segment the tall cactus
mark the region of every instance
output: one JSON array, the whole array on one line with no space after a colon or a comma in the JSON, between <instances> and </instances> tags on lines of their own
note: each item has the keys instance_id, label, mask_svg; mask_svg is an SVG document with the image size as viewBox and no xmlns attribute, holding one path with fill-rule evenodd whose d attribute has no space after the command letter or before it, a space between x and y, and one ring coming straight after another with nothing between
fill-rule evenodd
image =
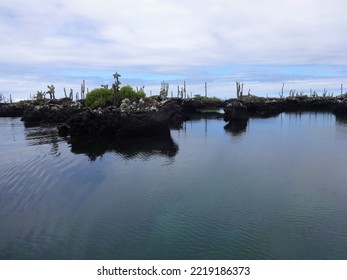
<instances>
[{"instance_id":1,"label":"tall cactus","mask_svg":"<svg viewBox=\"0 0 347 280\"><path fill-rule=\"evenodd\" d=\"M81 97L80 95L81 99L85 99L85 81L84 79L81 85Z\"/></svg>"},{"instance_id":2,"label":"tall cactus","mask_svg":"<svg viewBox=\"0 0 347 280\"><path fill-rule=\"evenodd\" d=\"M243 84L240 84L240 82L236 82L236 87L237 99L242 99L243 95Z\"/></svg>"},{"instance_id":3,"label":"tall cactus","mask_svg":"<svg viewBox=\"0 0 347 280\"><path fill-rule=\"evenodd\" d=\"M47 89L48 87L49 91L46 91L48 92L46 93L50 95L50 99L55 99L55 86L53 85L47 85Z\"/></svg>"},{"instance_id":4,"label":"tall cactus","mask_svg":"<svg viewBox=\"0 0 347 280\"><path fill-rule=\"evenodd\" d=\"M112 86L112 88L114 95L114 102L113 100L114 105L116 105L120 103L120 99L119 94L121 81L120 83L119 79L121 76L117 71L113 76L115 80L115 81Z\"/></svg>"}]
</instances>

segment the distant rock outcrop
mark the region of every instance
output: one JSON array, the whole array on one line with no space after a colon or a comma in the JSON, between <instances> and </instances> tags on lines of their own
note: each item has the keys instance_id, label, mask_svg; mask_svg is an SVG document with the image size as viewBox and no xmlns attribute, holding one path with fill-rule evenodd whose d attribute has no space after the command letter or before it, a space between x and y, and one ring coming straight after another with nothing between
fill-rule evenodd
<instances>
[{"instance_id":1,"label":"distant rock outcrop","mask_svg":"<svg viewBox=\"0 0 347 280\"><path fill-rule=\"evenodd\" d=\"M231 103L228 103L226 107L224 109L225 114L224 119L226 121L231 121L235 120L238 121L242 120L242 121L246 120L246 122L249 118L249 113L246 106L241 103L242 102L235 101Z\"/></svg>"},{"instance_id":2,"label":"distant rock outcrop","mask_svg":"<svg viewBox=\"0 0 347 280\"><path fill-rule=\"evenodd\" d=\"M26 124L36 125L47 124L56 124L60 135L65 136L69 134L73 137L84 136L113 135L119 137L129 137L141 135L154 135L168 133L170 127L180 127L183 121L188 119L195 114L208 109L224 108L224 118L226 122L245 121L252 117L268 117L275 116L283 112L308 111L326 111L331 112L338 116L347 116L347 95L342 95L338 97L314 97L300 96L284 98L268 98L251 96L223 101L216 98L206 98L184 99L174 98L168 99L152 98L144 98L135 103L127 99L123 99L119 107L113 106L95 109L86 108L82 100L73 102L68 98L58 100L52 99L31 100L12 103L0 104L0 117L21 117ZM233 132L235 124L232 124L226 128ZM240 127L244 127L244 122L242 122Z\"/></svg>"},{"instance_id":3,"label":"distant rock outcrop","mask_svg":"<svg viewBox=\"0 0 347 280\"><path fill-rule=\"evenodd\" d=\"M22 104L16 103L8 104L0 103L0 117L20 117L22 116L24 111L24 107Z\"/></svg>"},{"instance_id":4,"label":"distant rock outcrop","mask_svg":"<svg viewBox=\"0 0 347 280\"><path fill-rule=\"evenodd\" d=\"M51 105L42 105L32 106L26 107L23 113L22 117L22 121L27 123L38 124L45 124L49 123L52 124L59 123L63 123L67 121L71 117L77 113L81 112L82 108L75 106L66 106L53 104Z\"/></svg>"},{"instance_id":5,"label":"distant rock outcrop","mask_svg":"<svg viewBox=\"0 0 347 280\"><path fill-rule=\"evenodd\" d=\"M175 125L179 122L182 122L182 109L173 102L168 101L158 105L157 110L127 110L126 107L121 108L109 107L104 109L92 110L86 110L73 116L67 120L66 124L69 129L70 135L76 137L86 135L92 135L96 136L103 135L113 135L119 137L130 137L142 135L153 135L165 133L169 133L170 125Z\"/></svg>"}]
</instances>

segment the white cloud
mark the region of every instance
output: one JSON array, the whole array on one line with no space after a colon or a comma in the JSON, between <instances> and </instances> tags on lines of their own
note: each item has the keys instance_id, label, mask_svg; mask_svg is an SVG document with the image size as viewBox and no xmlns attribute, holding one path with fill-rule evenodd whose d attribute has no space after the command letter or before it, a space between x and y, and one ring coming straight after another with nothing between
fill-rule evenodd
<instances>
[{"instance_id":1,"label":"white cloud","mask_svg":"<svg viewBox=\"0 0 347 280\"><path fill-rule=\"evenodd\" d=\"M111 71L119 71L123 73L138 73L142 71L146 74L181 75L193 80L200 78L200 82L214 78L209 76L203 77L209 68L228 67L233 70L235 65L282 65L285 74L287 65L339 65L343 67L347 64L347 40L344 29L347 4L344 0L294 0L288 1L266 0L262 1L250 0L210 0L194 1L172 0L124 0L110 1L64 0L60 1L48 0L17 1L5 0L0 3L0 33L2 40L0 47L0 65L5 79L9 67L18 71L18 76L34 72L37 81L44 83L66 82L68 77L62 77L57 74L65 70L84 71ZM245 68L241 76L250 79L258 79L253 72L255 67ZM0 82L0 90L10 91L5 82ZM92 80L96 87L104 77ZM265 75L268 79L277 74L270 71ZM240 77L240 73L230 73L229 78ZM290 75L283 74L283 79L290 79ZM259 67L265 71L271 68Z\"/></svg>"}]
</instances>

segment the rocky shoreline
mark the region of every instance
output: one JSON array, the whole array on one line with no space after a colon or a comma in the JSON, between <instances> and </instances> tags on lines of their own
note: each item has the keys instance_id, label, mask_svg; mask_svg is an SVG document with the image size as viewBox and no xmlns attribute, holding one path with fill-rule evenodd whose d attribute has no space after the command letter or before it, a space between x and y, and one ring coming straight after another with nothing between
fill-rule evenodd
<instances>
[{"instance_id":1,"label":"rocky shoreline","mask_svg":"<svg viewBox=\"0 0 347 280\"><path fill-rule=\"evenodd\" d=\"M310 111L329 111L338 116L347 116L347 96L340 97L305 97L277 98L245 97L241 99L232 99L224 101L217 100L173 99L159 100L151 98L145 98L136 103L124 99L119 107L111 106L95 109L86 108L83 100L73 102L67 98L56 100L24 101L8 104L0 104L0 117L19 117L27 125L33 125L52 124L57 125L60 135L65 136L77 137L110 135L118 137L128 137L158 135L169 133L171 127L180 127L183 121L189 119L191 114L208 109L225 109L224 118L226 122L241 121L247 120L251 117L257 117L264 118L278 115L283 112Z\"/></svg>"},{"instance_id":2,"label":"rocky shoreline","mask_svg":"<svg viewBox=\"0 0 347 280\"><path fill-rule=\"evenodd\" d=\"M158 101L151 99L142 100L137 103L132 103L128 100L124 100L119 107L113 106L109 106L104 108L92 109L85 107L82 101L73 102L69 99L54 100L28 101L23 101L11 104L1 104L0 109L0 117L21 117L21 120L27 125L41 125L48 124L57 125L58 131L61 136L81 137L88 136L112 135L118 137L131 137L145 135L155 135L169 133L171 127L180 125L183 121L183 108L174 100L169 99L162 101Z\"/></svg>"},{"instance_id":3,"label":"rocky shoreline","mask_svg":"<svg viewBox=\"0 0 347 280\"><path fill-rule=\"evenodd\" d=\"M341 97L302 97L274 98L270 99L266 98L245 98L241 100L237 99L227 101L227 103L224 109L225 113L225 121L240 120L244 120L250 117L257 118L264 118L276 116L284 112L313 111L320 111L331 112L337 116L347 116L347 96L343 96Z\"/></svg>"}]
</instances>

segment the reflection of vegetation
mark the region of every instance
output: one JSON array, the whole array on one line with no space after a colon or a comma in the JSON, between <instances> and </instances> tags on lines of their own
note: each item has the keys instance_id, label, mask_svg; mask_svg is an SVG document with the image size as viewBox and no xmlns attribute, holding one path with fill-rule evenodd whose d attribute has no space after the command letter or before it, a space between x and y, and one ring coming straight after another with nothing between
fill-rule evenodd
<instances>
[{"instance_id":1,"label":"reflection of vegetation","mask_svg":"<svg viewBox=\"0 0 347 280\"><path fill-rule=\"evenodd\" d=\"M178 145L173 140L170 135L163 135L163 136L120 139L116 139L112 137L92 138L77 138L79 139L72 138L70 142L71 146L71 151L76 154L85 154L93 161L109 152L115 152L123 156L124 158L129 159L136 157L147 158L157 155L170 158L174 157L178 151Z\"/></svg>"}]
</instances>

